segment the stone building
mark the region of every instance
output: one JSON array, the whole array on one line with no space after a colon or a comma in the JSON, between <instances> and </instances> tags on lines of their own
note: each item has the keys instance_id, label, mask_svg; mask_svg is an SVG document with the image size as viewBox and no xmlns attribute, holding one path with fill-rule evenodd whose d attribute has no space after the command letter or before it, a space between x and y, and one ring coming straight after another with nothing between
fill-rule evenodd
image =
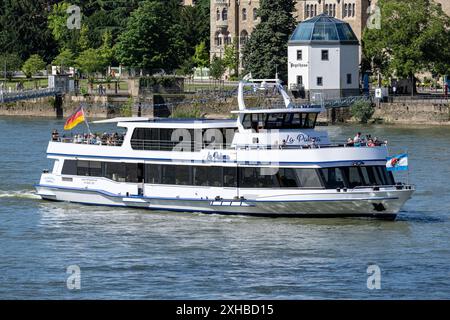
<instances>
[{"instance_id":1,"label":"stone building","mask_svg":"<svg viewBox=\"0 0 450 320\"><path fill-rule=\"evenodd\" d=\"M211 0L211 57L215 56L222 56L226 45L234 43L240 53L253 29L260 21L257 16L256 10L259 6L260 0ZM298 22L303 21L323 13L341 20L349 24L360 42L360 40L369 18L368 8L378 0L296 0L296 11L294 14ZM441 4L445 12L450 15L450 0L434 0Z\"/></svg>"}]
</instances>

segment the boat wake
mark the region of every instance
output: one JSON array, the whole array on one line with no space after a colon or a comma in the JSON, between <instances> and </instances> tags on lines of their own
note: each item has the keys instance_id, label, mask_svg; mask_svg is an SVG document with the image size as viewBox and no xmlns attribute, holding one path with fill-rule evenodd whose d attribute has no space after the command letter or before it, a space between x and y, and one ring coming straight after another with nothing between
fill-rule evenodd
<instances>
[{"instance_id":1,"label":"boat wake","mask_svg":"<svg viewBox=\"0 0 450 320\"><path fill-rule=\"evenodd\" d=\"M28 190L22 190L18 191L0 191L0 198L10 198L29 199L40 199L40 195L39 197L34 191Z\"/></svg>"}]
</instances>

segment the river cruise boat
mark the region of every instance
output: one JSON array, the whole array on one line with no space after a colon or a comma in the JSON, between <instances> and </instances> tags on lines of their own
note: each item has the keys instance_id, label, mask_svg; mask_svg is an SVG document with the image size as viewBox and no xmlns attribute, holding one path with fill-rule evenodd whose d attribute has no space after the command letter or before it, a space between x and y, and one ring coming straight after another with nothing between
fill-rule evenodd
<instances>
[{"instance_id":1,"label":"river cruise boat","mask_svg":"<svg viewBox=\"0 0 450 320\"><path fill-rule=\"evenodd\" d=\"M387 144L351 146L347 144L331 144L327 132L315 130L318 114L324 110L323 105L294 105L278 81L272 85L280 91L284 101L283 107L259 108L246 108L244 98L245 83L241 82L238 91L239 110L233 111L237 119L223 120L188 120L136 118L118 118L101 121L97 123L115 123L123 134L101 135L76 135L70 138L55 138L48 144L47 157L54 160L53 170L44 172L36 189L41 199L86 204L214 214L232 214L277 217L368 217L393 219L414 192L414 186L395 182L392 172L386 169Z\"/></svg>"}]
</instances>

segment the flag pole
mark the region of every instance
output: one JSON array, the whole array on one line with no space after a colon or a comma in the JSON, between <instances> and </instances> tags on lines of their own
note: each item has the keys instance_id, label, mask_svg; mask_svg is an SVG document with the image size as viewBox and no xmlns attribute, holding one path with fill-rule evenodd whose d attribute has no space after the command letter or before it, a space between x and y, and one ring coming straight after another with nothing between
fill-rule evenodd
<instances>
[{"instance_id":1,"label":"flag pole","mask_svg":"<svg viewBox=\"0 0 450 320\"><path fill-rule=\"evenodd\" d=\"M87 127L89 135L90 136L92 135L89 124L87 120L87 118L85 114L84 107L85 106L81 105L82 111L83 111L84 121Z\"/></svg>"},{"instance_id":2,"label":"flag pole","mask_svg":"<svg viewBox=\"0 0 450 320\"><path fill-rule=\"evenodd\" d=\"M405 153L407 157L408 161L407 179L407 185L410 185L410 173L409 166L410 168L409 158L408 149L405 149Z\"/></svg>"}]
</instances>

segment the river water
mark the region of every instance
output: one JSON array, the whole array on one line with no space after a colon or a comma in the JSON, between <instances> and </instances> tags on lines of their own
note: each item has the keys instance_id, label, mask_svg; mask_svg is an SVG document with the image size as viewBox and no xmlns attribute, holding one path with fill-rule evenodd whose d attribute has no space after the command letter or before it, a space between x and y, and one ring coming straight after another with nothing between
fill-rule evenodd
<instances>
[{"instance_id":1,"label":"river water","mask_svg":"<svg viewBox=\"0 0 450 320\"><path fill-rule=\"evenodd\" d=\"M319 128L328 131L336 142L355 135L357 130L388 139L391 153L408 151L410 158L410 177L404 174L399 178L417 184L417 191L394 222L363 219L276 219L159 212L44 202L34 195L33 185L38 182L42 169L51 168L45 153L51 129L63 127L63 120L1 117L0 130L3 136L0 151L0 299L295 299L351 298L366 299L450 299L450 127L334 126ZM66 284L78 283L67 272L68 266L78 266L80 270L80 289L70 290ZM380 289L368 289L368 266L378 265L381 277L369 280L370 284L380 284Z\"/></svg>"}]
</instances>

